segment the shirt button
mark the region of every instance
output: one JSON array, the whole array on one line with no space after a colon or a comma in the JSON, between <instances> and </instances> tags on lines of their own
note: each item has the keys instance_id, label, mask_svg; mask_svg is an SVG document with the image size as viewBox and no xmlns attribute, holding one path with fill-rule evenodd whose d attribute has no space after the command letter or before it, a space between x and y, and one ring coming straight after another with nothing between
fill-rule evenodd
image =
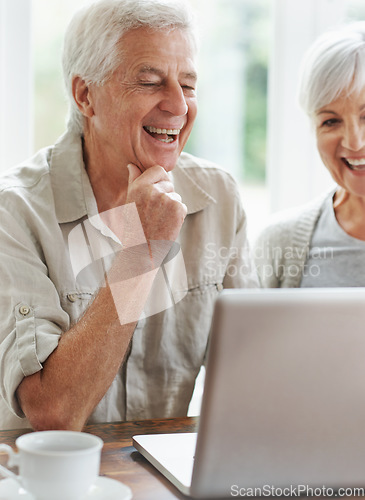
<instances>
[{"instance_id":1,"label":"shirt button","mask_svg":"<svg viewBox=\"0 0 365 500\"><path fill-rule=\"evenodd\" d=\"M78 299L77 298L76 294L71 294L73 293L69 294L68 293L67 297L70 302L74 302Z\"/></svg>"},{"instance_id":2,"label":"shirt button","mask_svg":"<svg viewBox=\"0 0 365 500\"><path fill-rule=\"evenodd\" d=\"M26 305L21 305L23 306L20 306L19 310L20 314L24 315L22 316L26 316L28 315L30 311L30 307Z\"/></svg>"}]
</instances>

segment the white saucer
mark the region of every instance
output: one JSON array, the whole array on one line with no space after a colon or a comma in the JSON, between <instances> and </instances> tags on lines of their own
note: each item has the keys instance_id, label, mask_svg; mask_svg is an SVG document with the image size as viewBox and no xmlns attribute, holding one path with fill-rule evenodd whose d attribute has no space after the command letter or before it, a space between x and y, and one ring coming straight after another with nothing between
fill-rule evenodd
<instances>
[{"instance_id":1,"label":"white saucer","mask_svg":"<svg viewBox=\"0 0 365 500\"><path fill-rule=\"evenodd\" d=\"M84 500L124 500L128 500L132 499L132 492L130 488L124 484L116 480L110 478L99 476L89 491Z\"/></svg>"},{"instance_id":2,"label":"white saucer","mask_svg":"<svg viewBox=\"0 0 365 500\"><path fill-rule=\"evenodd\" d=\"M132 499L132 493L129 487L118 481L108 478L99 476L85 497L85 500L128 500ZM25 491L15 480L9 478L0 481L0 500L34 500L34 496Z\"/></svg>"}]
</instances>

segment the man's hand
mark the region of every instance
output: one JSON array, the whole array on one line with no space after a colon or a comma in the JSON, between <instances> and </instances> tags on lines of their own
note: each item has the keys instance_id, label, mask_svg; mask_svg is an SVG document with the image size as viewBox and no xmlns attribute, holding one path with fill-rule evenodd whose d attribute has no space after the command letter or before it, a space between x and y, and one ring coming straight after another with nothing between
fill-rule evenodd
<instances>
[{"instance_id":1,"label":"man's hand","mask_svg":"<svg viewBox=\"0 0 365 500\"><path fill-rule=\"evenodd\" d=\"M154 166L141 173L138 167L133 164L128 164L129 176L129 182L126 203L135 203L137 208L144 232L147 241L165 240L175 241L179 233L187 213L187 207L182 201L180 195L174 191L174 187L168 176L167 172L160 166Z\"/></svg>"}]
</instances>

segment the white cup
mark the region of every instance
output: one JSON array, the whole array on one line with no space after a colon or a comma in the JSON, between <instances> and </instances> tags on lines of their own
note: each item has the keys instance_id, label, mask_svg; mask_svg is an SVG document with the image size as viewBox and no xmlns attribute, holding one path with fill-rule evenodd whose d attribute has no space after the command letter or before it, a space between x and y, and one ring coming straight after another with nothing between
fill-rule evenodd
<instances>
[{"instance_id":1,"label":"white cup","mask_svg":"<svg viewBox=\"0 0 365 500\"><path fill-rule=\"evenodd\" d=\"M101 450L104 442L97 436L81 432L56 430L50 431L33 432L17 438L16 443L19 452L15 453L11 447L5 444L0 444L0 451L6 451L9 455L8 466L19 466L19 475L14 474L5 467L0 466L0 473L15 480L38 500L80 500L85 496L99 474Z\"/></svg>"}]
</instances>

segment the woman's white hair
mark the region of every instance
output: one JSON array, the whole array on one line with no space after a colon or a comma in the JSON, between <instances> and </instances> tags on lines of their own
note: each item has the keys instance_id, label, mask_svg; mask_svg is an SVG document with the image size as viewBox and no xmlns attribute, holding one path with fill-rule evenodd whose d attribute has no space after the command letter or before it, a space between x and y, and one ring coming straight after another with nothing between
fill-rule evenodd
<instances>
[{"instance_id":1,"label":"woman's white hair","mask_svg":"<svg viewBox=\"0 0 365 500\"><path fill-rule=\"evenodd\" d=\"M93 83L101 86L107 81L121 62L121 47L117 45L124 33L136 28L143 27L154 29L182 29L187 31L191 37L195 50L198 43L194 14L185 0L98 0L80 9L73 17L66 31L64 40L62 61L64 79L69 102L68 128L83 133L83 116L77 107L72 94L72 81L74 76L78 75L88 84Z\"/></svg>"},{"instance_id":2,"label":"woman's white hair","mask_svg":"<svg viewBox=\"0 0 365 500\"><path fill-rule=\"evenodd\" d=\"M299 84L298 95L299 103L304 111L311 117L319 109L335 100L344 92L351 93L361 91L365 85L365 21L360 21L330 30L323 34L314 42L305 55L302 63Z\"/></svg>"}]
</instances>

